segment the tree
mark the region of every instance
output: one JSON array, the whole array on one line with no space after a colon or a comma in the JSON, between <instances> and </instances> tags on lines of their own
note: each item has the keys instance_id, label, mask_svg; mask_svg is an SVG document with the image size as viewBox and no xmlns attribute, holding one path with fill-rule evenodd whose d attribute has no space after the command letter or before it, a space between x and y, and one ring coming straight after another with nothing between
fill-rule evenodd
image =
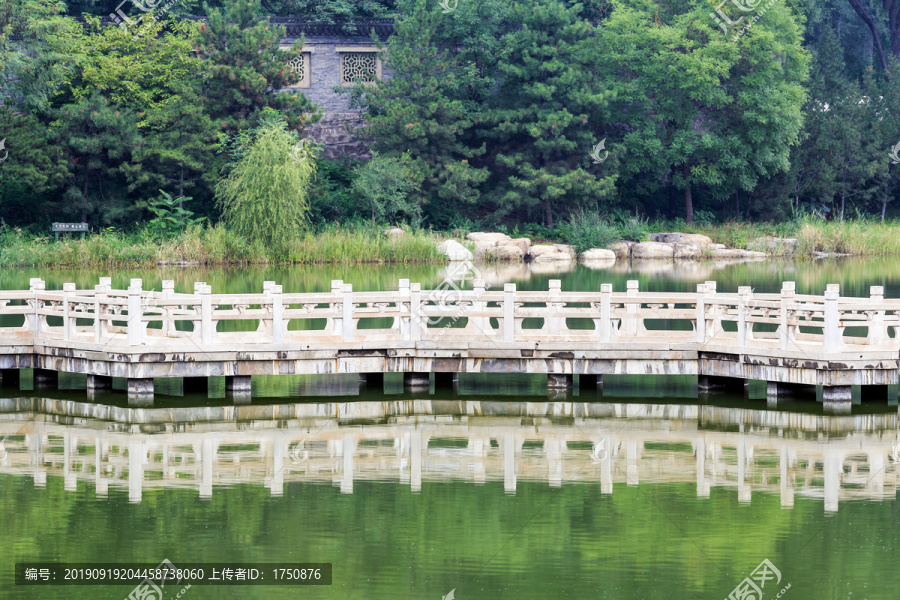
<instances>
[{"instance_id":1,"label":"tree","mask_svg":"<svg viewBox=\"0 0 900 600\"><path fill-rule=\"evenodd\" d=\"M600 70L603 59L594 26L577 16L581 6L567 7L555 0L543 0L517 6L513 14L512 31L503 36L497 62L497 92L491 101L490 128L485 135L494 144L501 197L501 214L520 207L528 211L539 208L548 227L553 227L555 211L594 204L613 195L615 176L591 163L590 152L600 140L594 132L603 129L610 96L597 79L588 75Z\"/></svg>"},{"instance_id":2,"label":"tree","mask_svg":"<svg viewBox=\"0 0 900 600\"><path fill-rule=\"evenodd\" d=\"M623 143L622 169L625 176L653 172L659 182L667 179L683 193L686 222L693 222L693 191L700 185L722 199L731 196L736 189L752 191L758 179L788 169L789 148L797 142L802 123L801 108L805 95L802 84L807 74L808 56L801 46L801 32L786 6L772 5L763 17L744 35L723 38L709 14L708 4L694 0L681 0L663 7L647 0L627 0L615 8L599 39L608 60L604 64L605 84L616 93L617 128Z\"/></svg>"},{"instance_id":3,"label":"tree","mask_svg":"<svg viewBox=\"0 0 900 600\"><path fill-rule=\"evenodd\" d=\"M207 23L200 25L197 40L197 51L209 60L209 71L203 91L207 110L211 118L219 124L223 132L233 133L257 121L262 110L268 107L280 111L291 130L300 130L307 122L316 121L320 117L309 100L302 93L281 90L298 81L299 76L287 67L287 62L300 54L303 41L297 41L289 51L279 50L280 41L285 37L285 27L272 26L258 16L260 9L259 0L227 0L222 10L206 7Z\"/></svg>"},{"instance_id":4,"label":"tree","mask_svg":"<svg viewBox=\"0 0 900 600\"><path fill-rule=\"evenodd\" d=\"M393 222L401 215L408 219L417 219L421 213L421 207L409 199L415 188L411 182L408 170L409 157L405 154L402 159L381 157L375 153L371 161L363 164L357 169L357 176L352 185L353 191L368 202L371 212L372 225L378 220Z\"/></svg>"},{"instance_id":5,"label":"tree","mask_svg":"<svg viewBox=\"0 0 900 600\"><path fill-rule=\"evenodd\" d=\"M882 6L873 10L866 6L866 0L848 0L853 9L869 29L885 78L889 78L890 74L887 57L884 50L881 39L880 25L886 27L890 42L891 57L895 59L900 58L900 0L882 0Z\"/></svg>"},{"instance_id":6,"label":"tree","mask_svg":"<svg viewBox=\"0 0 900 600\"><path fill-rule=\"evenodd\" d=\"M306 229L310 190L316 171L315 146L299 144L296 134L289 132L283 122L271 118L262 124L252 141L247 141L243 155L228 176L217 185L216 191L223 218L229 227L252 242L261 242L276 253L286 254L291 241Z\"/></svg>"}]
</instances>

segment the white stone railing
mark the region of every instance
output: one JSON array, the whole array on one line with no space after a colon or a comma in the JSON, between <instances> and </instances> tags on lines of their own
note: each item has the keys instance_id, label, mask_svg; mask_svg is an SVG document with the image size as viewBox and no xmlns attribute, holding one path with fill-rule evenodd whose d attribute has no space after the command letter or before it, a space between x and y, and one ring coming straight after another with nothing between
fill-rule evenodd
<instances>
[{"instance_id":1,"label":"white stone railing","mask_svg":"<svg viewBox=\"0 0 900 600\"><path fill-rule=\"evenodd\" d=\"M514 284L506 284L502 291L487 290L482 280L474 280L473 290L461 290L454 285L423 291L419 284L400 279L398 290L354 292L351 285L333 280L330 293L285 293L280 285L265 281L262 294L216 294L203 282L194 283L194 293L175 293L173 281L163 281L162 291L144 291L141 279L132 279L128 290L113 290L107 277L91 290L77 290L75 284L65 283L62 290L48 292L42 279L32 279L29 291L0 291L0 345L61 343L73 347L113 344L143 350L187 347L227 350L232 346L319 344L336 345L378 342L395 344L423 342L517 344L571 344L607 349L653 348L660 344L677 345L677 349L739 352L743 350L785 355L797 350L807 356L861 351L865 357L896 358L900 345L900 299L884 299L882 286L872 286L869 298L841 298L837 284L828 286L824 296L796 295L793 281L784 283L780 294L756 294L748 287L740 287L737 293L717 293L715 281L698 284L696 293L640 292L637 281L628 281L626 291L614 292L612 284L602 284L598 292L562 292L559 280L551 280L548 291L519 291ZM851 336L845 331L851 327L863 328ZM388 318L382 325L370 319Z\"/></svg>"}]
</instances>

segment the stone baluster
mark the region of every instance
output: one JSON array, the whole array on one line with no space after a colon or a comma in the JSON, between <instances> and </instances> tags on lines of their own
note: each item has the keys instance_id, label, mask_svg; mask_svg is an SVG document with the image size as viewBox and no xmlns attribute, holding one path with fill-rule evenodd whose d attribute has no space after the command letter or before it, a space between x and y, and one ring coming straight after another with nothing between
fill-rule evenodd
<instances>
[{"instance_id":1,"label":"stone baluster","mask_svg":"<svg viewBox=\"0 0 900 600\"><path fill-rule=\"evenodd\" d=\"M705 328L706 338L709 339L716 337L722 330L721 323L719 317L721 313L721 307L717 304L713 302L717 292L717 283L713 280L704 282L706 292L705 293L706 304L708 305L707 314L707 322Z\"/></svg>"},{"instance_id":2,"label":"stone baluster","mask_svg":"<svg viewBox=\"0 0 900 600\"><path fill-rule=\"evenodd\" d=\"M867 344L874 345L878 345L891 343L884 324L885 310L877 310L884 301L884 286L870 286L870 305L873 310L866 312L869 319L868 327Z\"/></svg>"},{"instance_id":3,"label":"stone baluster","mask_svg":"<svg viewBox=\"0 0 900 600\"><path fill-rule=\"evenodd\" d=\"M839 295L839 284L828 284L826 288L824 304L823 345L823 351L827 353L840 352L842 345L842 337L840 329L840 314L838 305Z\"/></svg>"},{"instance_id":4,"label":"stone baluster","mask_svg":"<svg viewBox=\"0 0 900 600\"><path fill-rule=\"evenodd\" d=\"M209 344L213 342L215 331L215 324L212 320L211 287L204 282L197 291L200 296L201 330L201 342L204 344Z\"/></svg>"},{"instance_id":5,"label":"stone baluster","mask_svg":"<svg viewBox=\"0 0 900 600\"><path fill-rule=\"evenodd\" d=\"M331 280L331 293L334 299L330 304L331 311L335 316L332 317L334 335L340 336L343 340L343 322L342 313L337 313L337 306L342 303L342 297L341 292L343 284L343 280Z\"/></svg>"},{"instance_id":6,"label":"stone baluster","mask_svg":"<svg viewBox=\"0 0 900 600\"><path fill-rule=\"evenodd\" d=\"M515 335L515 304L516 284L512 283L508 283L504 285L503 312L503 340L509 342L514 341Z\"/></svg>"},{"instance_id":7,"label":"stone baluster","mask_svg":"<svg viewBox=\"0 0 900 600\"><path fill-rule=\"evenodd\" d=\"M410 308L409 337L410 341L418 341L422 339L423 335L423 331L426 327L427 320L422 317L421 310L421 283L411 283L409 288Z\"/></svg>"},{"instance_id":8,"label":"stone baluster","mask_svg":"<svg viewBox=\"0 0 900 600\"><path fill-rule=\"evenodd\" d=\"M560 299L561 291L561 280L549 280L549 293L550 299L547 303L547 317L545 320L545 329L547 334L551 336L557 336L561 333L563 319L559 316L559 312L565 304Z\"/></svg>"},{"instance_id":9,"label":"stone baluster","mask_svg":"<svg viewBox=\"0 0 900 600\"><path fill-rule=\"evenodd\" d=\"M613 289L612 284L601 284L600 290L601 294L600 313L599 325L600 337L600 342L610 342L614 334L612 324L611 297Z\"/></svg>"},{"instance_id":10,"label":"stone baluster","mask_svg":"<svg viewBox=\"0 0 900 600\"><path fill-rule=\"evenodd\" d=\"M284 319L283 290L283 285L272 285L268 291L272 304L272 338L275 343L282 343L286 327Z\"/></svg>"},{"instance_id":11,"label":"stone baluster","mask_svg":"<svg viewBox=\"0 0 900 600\"><path fill-rule=\"evenodd\" d=\"M70 341L73 333L76 320L70 313L71 309L70 304L70 296L76 292L76 283L63 283L63 341Z\"/></svg>"},{"instance_id":12,"label":"stone baluster","mask_svg":"<svg viewBox=\"0 0 900 600\"><path fill-rule=\"evenodd\" d=\"M161 312L162 314L162 321L161 330L163 337L168 337L170 333L174 333L175 329L174 320L171 313L173 307L164 305ZM162 280L161 300L169 300L174 294L174 280Z\"/></svg>"},{"instance_id":13,"label":"stone baluster","mask_svg":"<svg viewBox=\"0 0 900 600\"><path fill-rule=\"evenodd\" d=\"M355 325L353 317L353 309L354 305L353 300L352 284L344 284L341 289L342 297L342 307L343 333L342 337L343 341L352 341L354 336Z\"/></svg>"},{"instance_id":14,"label":"stone baluster","mask_svg":"<svg viewBox=\"0 0 900 600\"><path fill-rule=\"evenodd\" d=\"M481 300L485 291L485 280L476 278L473 282L473 295L475 299L472 303L470 310L474 312L484 312L487 303ZM481 336L489 336L492 330L489 317L478 317L469 317L468 324L473 334Z\"/></svg>"},{"instance_id":15,"label":"stone baluster","mask_svg":"<svg viewBox=\"0 0 900 600\"><path fill-rule=\"evenodd\" d=\"M795 282L783 282L780 300L780 347L783 351L789 348L795 343L795 333L794 328L790 323L791 317L790 304L794 301L795 293Z\"/></svg>"},{"instance_id":16,"label":"stone baluster","mask_svg":"<svg viewBox=\"0 0 900 600\"><path fill-rule=\"evenodd\" d=\"M738 291L739 300L738 305L737 336L737 342L739 347L745 346L748 340L752 339L752 323L748 327L747 318L749 311L747 305L753 289L749 286L739 286Z\"/></svg>"},{"instance_id":17,"label":"stone baluster","mask_svg":"<svg viewBox=\"0 0 900 600\"><path fill-rule=\"evenodd\" d=\"M29 315L28 320L29 324L29 328L33 333L34 338L39 337L42 329L43 316L38 313L41 306L42 301L37 298L38 294L44 292L46 288L45 282L39 278L31 278L29 281L30 287L30 291L34 297L30 302L34 310L33 315Z\"/></svg>"},{"instance_id":18,"label":"stone baluster","mask_svg":"<svg viewBox=\"0 0 900 600\"><path fill-rule=\"evenodd\" d=\"M706 305L705 296L707 292L707 288L705 284L701 283L696 285L697 295L695 310L696 308L695 325L695 341L701 344L706 343Z\"/></svg>"},{"instance_id":19,"label":"stone baluster","mask_svg":"<svg viewBox=\"0 0 900 600\"><path fill-rule=\"evenodd\" d=\"M127 320L127 345L133 346L141 345L143 340L142 329L142 308L141 304L142 286L142 279L131 279L128 289L127 306L128 313Z\"/></svg>"},{"instance_id":20,"label":"stone baluster","mask_svg":"<svg viewBox=\"0 0 900 600\"><path fill-rule=\"evenodd\" d=\"M404 338L409 335L410 329L410 324L412 313L410 313L410 317L403 316L403 304L408 301L410 294L409 290L410 284L409 279L400 279L398 289L400 299L397 303L398 315L395 319L394 327L400 335Z\"/></svg>"},{"instance_id":21,"label":"stone baluster","mask_svg":"<svg viewBox=\"0 0 900 600\"><path fill-rule=\"evenodd\" d=\"M636 336L639 328L639 303L632 301L625 304L626 314L623 330L624 329L626 336ZM635 280L628 280L626 294L627 298L637 298L639 291L639 281Z\"/></svg>"}]
</instances>

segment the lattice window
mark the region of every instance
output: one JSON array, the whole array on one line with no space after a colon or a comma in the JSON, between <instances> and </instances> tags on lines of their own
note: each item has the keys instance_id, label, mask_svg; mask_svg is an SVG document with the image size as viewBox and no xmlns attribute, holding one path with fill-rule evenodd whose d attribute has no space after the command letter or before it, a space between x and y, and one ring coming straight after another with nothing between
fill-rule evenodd
<instances>
[{"instance_id":1,"label":"lattice window","mask_svg":"<svg viewBox=\"0 0 900 600\"><path fill-rule=\"evenodd\" d=\"M304 52L287 62L287 64L291 70L299 76L299 81L293 87L310 87L310 76L311 56L309 52Z\"/></svg>"},{"instance_id":2,"label":"lattice window","mask_svg":"<svg viewBox=\"0 0 900 600\"><path fill-rule=\"evenodd\" d=\"M380 78L380 66L376 52L342 52L340 55L340 85L351 85L358 82L367 83L376 83Z\"/></svg>"}]
</instances>

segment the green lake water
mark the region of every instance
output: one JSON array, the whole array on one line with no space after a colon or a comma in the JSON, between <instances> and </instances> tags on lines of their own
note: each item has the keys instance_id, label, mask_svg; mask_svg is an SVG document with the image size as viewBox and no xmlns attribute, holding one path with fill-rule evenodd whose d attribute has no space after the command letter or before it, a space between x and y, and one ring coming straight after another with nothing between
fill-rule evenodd
<instances>
[{"instance_id":1,"label":"green lake water","mask_svg":"<svg viewBox=\"0 0 900 600\"><path fill-rule=\"evenodd\" d=\"M543 378L530 376L462 376L455 391L404 392L399 378L387 377L384 390L366 390L354 376L253 378L253 403L234 406L225 399L221 381L213 380L208 396L180 395L177 383L148 410L129 409L122 393L99 396L103 411L87 403L82 376L61 376L60 390L34 392L26 374L20 390L0 391L0 598L128 598L133 585L23 587L14 583L13 568L17 562L142 563L332 563L332 586L191 586L181 598L282 598L441 599L452 591L456 599L608 598L613 599L727 598L766 559L779 576L764 581L762 598L857 599L896 599L900 585L899 431L897 402L854 403L850 414L829 415L812 399L768 406L755 383L749 395L697 394L695 377L605 377L603 392L576 390L567 397L548 399ZM842 294L867 296L869 285L884 285L886 297L900 297L900 260L843 261L618 265L606 270L535 271L523 266L479 268L489 287L515 281L520 289L547 289L549 279L562 279L562 290L596 290L605 282L622 292L628 279L639 279L642 290L687 291L706 280L717 280L719 292L747 285L760 292L778 292L783 280L796 281L798 293L822 293L827 283L840 283ZM260 292L265 279L282 284L285 292L326 291L335 278L362 290L394 288L402 277L429 287L440 284L445 269L433 265L382 266L96 272L29 269L0 272L0 289L27 289L30 277L42 277L50 290L70 281L87 288L108 274L117 288L140 276L146 289L160 289L162 279L175 279L177 291L192 291L194 281L206 281L215 292ZM182 590L166 588L166 599Z\"/></svg>"}]
</instances>

